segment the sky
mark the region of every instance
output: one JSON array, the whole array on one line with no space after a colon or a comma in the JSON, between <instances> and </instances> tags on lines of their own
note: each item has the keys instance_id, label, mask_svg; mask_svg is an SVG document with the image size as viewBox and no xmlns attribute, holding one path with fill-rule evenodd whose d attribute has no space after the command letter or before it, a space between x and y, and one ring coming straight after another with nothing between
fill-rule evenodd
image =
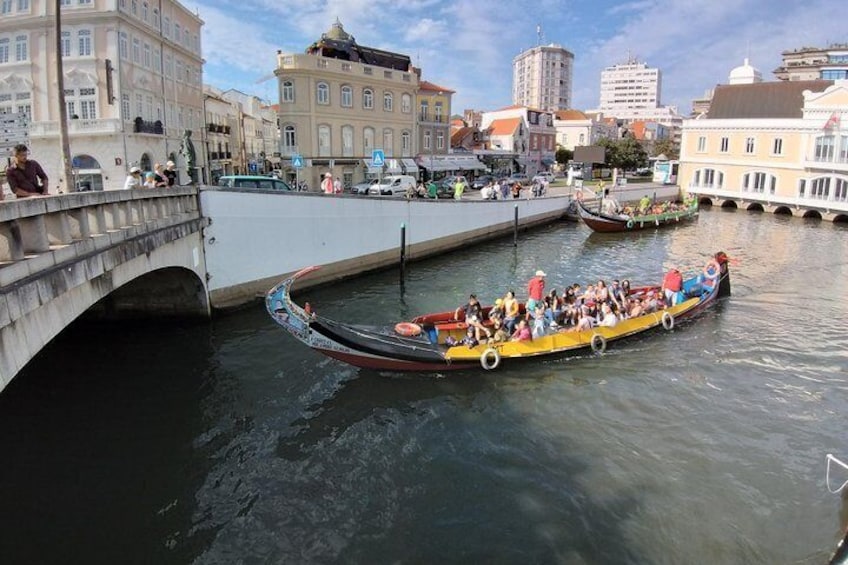
<instances>
[{"instance_id":1,"label":"sky","mask_svg":"<svg viewBox=\"0 0 848 565\"><path fill-rule=\"evenodd\" d=\"M680 112L688 115L692 99L702 97L706 90L726 81L730 71L748 57L766 81L776 80L772 71L781 64L781 52L805 46L823 47L835 43L848 43L843 0L635 0L631 1L483 0L254 0L205 0L198 2L183 0L185 7L197 11L205 23L202 34L205 83L223 89L234 88L276 103L277 90L273 76L277 50L300 54L338 19L358 44L408 55L422 71L422 79L454 90L452 113L461 114L463 109L494 110L511 104L512 59L523 50L540 44L539 26L542 44L557 43L574 54L572 107L591 110L599 105L600 72L606 67L626 62L629 55L662 71L661 104L678 106Z\"/></svg>"}]
</instances>

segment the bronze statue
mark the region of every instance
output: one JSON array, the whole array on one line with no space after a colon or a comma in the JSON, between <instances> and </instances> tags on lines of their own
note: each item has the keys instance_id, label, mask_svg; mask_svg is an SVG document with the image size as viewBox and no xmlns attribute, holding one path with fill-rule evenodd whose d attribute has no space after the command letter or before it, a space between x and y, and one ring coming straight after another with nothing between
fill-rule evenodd
<instances>
[{"instance_id":1,"label":"bronze statue","mask_svg":"<svg viewBox=\"0 0 848 565\"><path fill-rule=\"evenodd\" d=\"M184 130L183 137L179 151L180 153L185 158L187 173L190 179L190 184L197 184L196 153L193 142L191 139L192 130Z\"/></svg>"}]
</instances>

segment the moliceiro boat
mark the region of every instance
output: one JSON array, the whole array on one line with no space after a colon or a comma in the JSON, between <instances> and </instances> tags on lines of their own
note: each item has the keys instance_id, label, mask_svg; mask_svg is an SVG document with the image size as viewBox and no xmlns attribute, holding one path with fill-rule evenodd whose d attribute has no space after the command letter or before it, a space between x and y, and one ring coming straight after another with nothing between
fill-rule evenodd
<instances>
[{"instance_id":1,"label":"moliceiro boat","mask_svg":"<svg viewBox=\"0 0 848 565\"><path fill-rule=\"evenodd\" d=\"M490 370L519 359L562 356L588 352L602 353L611 342L658 328L673 329L678 321L695 316L731 291L727 256L720 251L706 265L704 272L684 281L679 303L661 310L621 320L611 327L596 327L586 330L556 331L527 341L483 342L472 347L456 343L466 334L467 326L464 321L453 318L453 311L422 315L409 322L401 322L393 328L350 324L329 319L301 307L291 299L290 292L295 282L320 268L316 266L304 268L271 289L266 296L266 308L272 319L295 338L321 353L354 366L378 370L434 372L479 368ZM633 294L659 292L660 286L654 285L633 290Z\"/></svg>"},{"instance_id":2,"label":"moliceiro boat","mask_svg":"<svg viewBox=\"0 0 848 565\"><path fill-rule=\"evenodd\" d=\"M597 232L620 232L631 231L676 225L696 219L698 215L697 201L684 208L655 214L635 215L618 214L614 215L606 214L598 210L592 210L582 201L577 201L577 207L580 218L593 230Z\"/></svg>"}]
</instances>

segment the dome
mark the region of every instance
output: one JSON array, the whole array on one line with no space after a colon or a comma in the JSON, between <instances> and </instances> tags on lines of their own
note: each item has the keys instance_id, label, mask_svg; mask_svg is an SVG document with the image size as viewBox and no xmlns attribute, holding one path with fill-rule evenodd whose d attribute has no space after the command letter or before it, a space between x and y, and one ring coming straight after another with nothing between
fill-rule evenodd
<instances>
[{"instance_id":1,"label":"dome","mask_svg":"<svg viewBox=\"0 0 848 565\"><path fill-rule=\"evenodd\" d=\"M745 57L743 65L737 67L732 70L729 75L729 84L749 84L762 82L762 77L761 72L749 64L749 59Z\"/></svg>"},{"instance_id":2,"label":"dome","mask_svg":"<svg viewBox=\"0 0 848 565\"><path fill-rule=\"evenodd\" d=\"M339 41L350 41L354 38L346 32L345 32L341 23L337 17L335 24L332 25L330 30L324 34L327 38Z\"/></svg>"}]
</instances>

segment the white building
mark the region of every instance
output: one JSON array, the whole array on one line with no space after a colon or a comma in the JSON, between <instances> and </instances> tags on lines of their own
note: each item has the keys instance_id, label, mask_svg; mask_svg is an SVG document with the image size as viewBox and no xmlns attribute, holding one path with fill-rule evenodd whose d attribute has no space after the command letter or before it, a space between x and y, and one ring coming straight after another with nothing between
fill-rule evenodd
<instances>
[{"instance_id":1,"label":"white building","mask_svg":"<svg viewBox=\"0 0 848 565\"><path fill-rule=\"evenodd\" d=\"M564 110L570 108L572 97L572 80L574 55L559 45L553 44L534 47L523 52L513 59L513 103L517 105L538 108L545 111Z\"/></svg>"},{"instance_id":2,"label":"white building","mask_svg":"<svg viewBox=\"0 0 848 565\"><path fill-rule=\"evenodd\" d=\"M605 119L602 113L587 113L572 109L568 110L555 112L554 117L554 125L556 132L556 144L566 149L573 151L575 147L581 146L596 145L599 140L604 138L613 139L618 139L618 126Z\"/></svg>"},{"instance_id":3,"label":"white building","mask_svg":"<svg viewBox=\"0 0 848 565\"><path fill-rule=\"evenodd\" d=\"M848 79L848 44L832 44L825 48L807 47L782 52L783 64L773 72L778 79L791 81L800 80L843 80Z\"/></svg>"},{"instance_id":4,"label":"white building","mask_svg":"<svg viewBox=\"0 0 848 565\"><path fill-rule=\"evenodd\" d=\"M203 128L202 64L200 39L201 19L173 0L62 0L62 42L65 96L69 123L69 140L76 185L84 189L121 189L129 166L137 165L149 171L155 163L173 159L181 165L181 181L188 180L179 151L184 130L192 130L197 159L195 167L203 168L202 134ZM0 105L1 110L31 115L29 143L33 158L40 162L50 179L51 191L69 189L62 175L56 83L56 40L54 32L55 3L45 0L3 0L0 4Z\"/></svg>"},{"instance_id":5,"label":"white building","mask_svg":"<svg viewBox=\"0 0 848 565\"><path fill-rule=\"evenodd\" d=\"M518 105L514 105L497 110L481 113L481 130L488 130L491 149L514 153L514 161L520 171L532 175L548 169L555 161L555 141L556 133L553 113Z\"/></svg>"},{"instance_id":6,"label":"white building","mask_svg":"<svg viewBox=\"0 0 848 565\"><path fill-rule=\"evenodd\" d=\"M600 99L599 110L606 114L627 119L623 114L635 110L655 109L660 107L661 97L661 73L659 69L651 67L632 59L624 64L618 64L604 69L601 74Z\"/></svg>"}]
</instances>

